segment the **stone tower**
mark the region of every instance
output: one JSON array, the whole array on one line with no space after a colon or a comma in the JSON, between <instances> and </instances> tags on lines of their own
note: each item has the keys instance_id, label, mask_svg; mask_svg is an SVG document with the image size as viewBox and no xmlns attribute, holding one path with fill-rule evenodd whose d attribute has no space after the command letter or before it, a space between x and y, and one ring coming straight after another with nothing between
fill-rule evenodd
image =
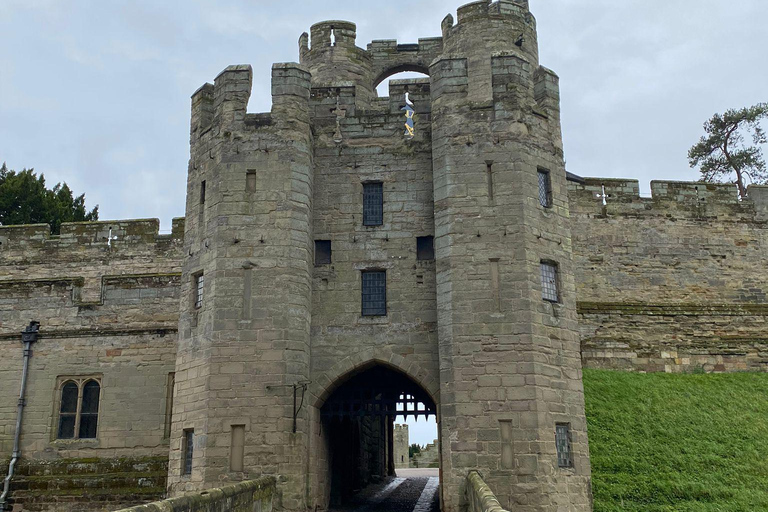
<instances>
[{"instance_id":1,"label":"stone tower","mask_svg":"<svg viewBox=\"0 0 768 512\"><path fill-rule=\"evenodd\" d=\"M191 156L189 164L182 297L176 376L176 388L168 487L174 494L203 488L243 476L231 466L234 432L244 431L243 463L250 473L289 475L282 505L290 509L302 508L306 429L293 429L293 385L309 380L309 329L311 286L312 152L308 105L310 90L308 72L294 64L275 64L272 71L273 108L271 114L246 115L252 84L251 66L230 66L217 77L213 86L206 84L192 96ZM192 441L193 467L184 469L183 454Z\"/></svg>"},{"instance_id":2,"label":"stone tower","mask_svg":"<svg viewBox=\"0 0 768 512\"><path fill-rule=\"evenodd\" d=\"M527 0L478 2L459 8L456 23L450 15L443 21L443 54L430 65L431 82L437 271L437 287L443 487L458 490L469 469L478 468L502 504L513 510L590 510L590 471L583 397L567 192L560 126L558 76L539 65L535 19L529 11ZM567 426L572 440L573 468L559 468L555 440L556 425ZM559 300L542 301L542 263L555 266ZM459 492L443 492L444 510L457 510ZM548 200L540 200L539 173L551 183Z\"/></svg>"},{"instance_id":3,"label":"stone tower","mask_svg":"<svg viewBox=\"0 0 768 512\"><path fill-rule=\"evenodd\" d=\"M560 138L558 77L539 65L535 21L525 0L480 1L464 6L443 22L442 37L420 39L417 45L375 40L364 49L356 46L356 25L341 20L318 23L299 39L300 64L277 64L272 71L273 110L266 114L246 114L252 79L250 66L231 66L193 95L182 294L169 478L172 495L264 474L279 475L283 509L322 509L361 485L394 472L394 402L412 398L438 417L443 511L461 511L468 472L478 470L506 508L522 511L590 510L589 460L578 342L566 179ZM385 291L383 309L366 313L364 279L373 272ZM430 78L390 82L390 98L377 98L376 85L399 71L420 71ZM382 203L379 222L366 223L364 206L370 184L378 187ZM415 138L403 137L403 99L406 91L416 107Z\"/></svg>"}]
</instances>

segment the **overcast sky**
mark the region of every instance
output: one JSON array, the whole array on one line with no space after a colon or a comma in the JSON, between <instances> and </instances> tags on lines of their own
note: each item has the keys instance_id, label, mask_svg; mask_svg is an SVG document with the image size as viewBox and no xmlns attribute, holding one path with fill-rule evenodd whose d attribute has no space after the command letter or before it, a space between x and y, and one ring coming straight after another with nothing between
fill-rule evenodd
<instances>
[{"instance_id":1,"label":"overcast sky","mask_svg":"<svg viewBox=\"0 0 768 512\"><path fill-rule=\"evenodd\" d=\"M453 0L386 1L338 0L271 1L261 0L0 0L0 159L16 170L32 167L45 174L49 184L66 180L77 193L85 192L88 205L100 204L101 219L159 217L167 230L172 217L183 216L188 149L189 96L229 64L251 63L256 71L250 112L269 111L270 63L298 60L297 39L312 23L326 19L347 19L358 23L358 45L365 46L371 39L396 38L402 43L440 34L440 21L461 3ZM702 123L715 112L768 100L766 0L530 0L538 21L542 64L555 70L561 77L564 138L568 170L583 176L635 177L647 191L650 179L697 179L698 175L687 167L686 151L702 135Z\"/></svg>"}]
</instances>

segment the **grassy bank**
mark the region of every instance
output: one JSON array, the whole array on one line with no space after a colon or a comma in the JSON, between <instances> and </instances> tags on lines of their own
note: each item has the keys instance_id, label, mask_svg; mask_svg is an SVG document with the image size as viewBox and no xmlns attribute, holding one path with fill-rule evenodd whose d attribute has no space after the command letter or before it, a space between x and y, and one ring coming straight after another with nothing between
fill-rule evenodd
<instances>
[{"instance_id":1,"label":"grassy bank","mask_svg":"<svg viewBox=\"0 0 768 512\"><path fill-rule=\"evenodd\" d=\"M632 511L654 512L667 511L716 512L768 510L768 374L689 375L641 374L587 370L584 376L595 504L595 512Z\"/></svg>"}]
</instances>

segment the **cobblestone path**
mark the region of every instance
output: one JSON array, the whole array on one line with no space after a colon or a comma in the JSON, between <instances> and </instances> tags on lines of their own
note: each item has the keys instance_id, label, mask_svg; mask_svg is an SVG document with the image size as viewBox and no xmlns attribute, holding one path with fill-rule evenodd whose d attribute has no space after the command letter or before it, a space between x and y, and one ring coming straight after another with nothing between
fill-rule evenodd
<instances>
[{"instance_id":1,"label":"cobblestone path","mask_svg":"<svg viewBox=\"0 0 768 512\"><path fill-rule=\"evenodd\" d=\"M350 503L342 508L335 508L330 512L439 512L438 477L409 477L390 479L382 484L370 486L356 495Z\"/></svg>"}]
</instances>

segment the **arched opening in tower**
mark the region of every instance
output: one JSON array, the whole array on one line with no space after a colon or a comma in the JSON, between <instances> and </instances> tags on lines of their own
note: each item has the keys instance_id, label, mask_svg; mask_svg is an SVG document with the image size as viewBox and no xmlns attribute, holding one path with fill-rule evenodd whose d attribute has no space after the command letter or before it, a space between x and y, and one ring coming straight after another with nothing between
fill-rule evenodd
<instances>
[{"instance_id":1,"label":"arched opening in tower","mask_svg":"<svg viewBox=\"0 0 768 512\"><path fill-rule=\"evenodd\" d=\"M390 81L400 80L429 79L429 75L419 71L403 71L401 72L395 72L392 74L385 77L375 84L375 87L378 97L390 97Z\"/></svg>"},{"instance_id":2,"label":"arched opening in tower","mask_svg":"<svg viewBox=\"0 0 768 512\"><path fill-rule=\"evenodd\" d=\"M415 502L419 499L426 500L420 496L427 492L429 485L437 485L437 469L417 474L409 474L409 439L407 422L419 421L425 425L432 424L434 438L420 444L434 451L434 459L428 466L435 468L439 460L439 446L436 423L437 407L430 395L418 384L399 371L382 365L376 365L350 377L331 394L321 409L323 429L326 434L328 461L330 476L330 508L335 509L360 506L371 501L383 502L410 494ZM437 501L437 491L433 488L431 496Z\"/></svg>"}]
</instances>

